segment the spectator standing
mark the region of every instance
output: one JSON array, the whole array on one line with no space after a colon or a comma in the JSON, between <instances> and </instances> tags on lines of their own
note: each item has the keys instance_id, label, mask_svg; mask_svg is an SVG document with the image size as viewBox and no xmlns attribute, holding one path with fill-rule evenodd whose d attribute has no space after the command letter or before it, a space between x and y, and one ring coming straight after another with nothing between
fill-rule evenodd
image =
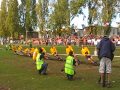
<instances>
[{"instance_id":1,"label":"spectator standing","mask_svg":"<svg viewBox=\"0 0 120 90\"><path fill-rule=\"evenodd\" d=\"M110 85L110 81L111 67L111 61L112 61L114 56L113 53L115 50L115 46L110 39L106 36L104 36L97 47L98 51L98 57L100 60L99 72L100 74L101 80L100 81L101 85L103 83L104 73L108 74L107 75L107 85L109 86ZM106 65L106 70L105 68Z\"/></svg>"}]
</instances>

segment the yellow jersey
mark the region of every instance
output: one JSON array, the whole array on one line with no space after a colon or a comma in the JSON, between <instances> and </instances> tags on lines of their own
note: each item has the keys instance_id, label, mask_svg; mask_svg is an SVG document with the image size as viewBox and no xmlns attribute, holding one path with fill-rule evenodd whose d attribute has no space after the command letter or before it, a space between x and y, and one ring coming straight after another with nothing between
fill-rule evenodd
<instances>
[{"instance_id":1,"label":"yellow jersey","mask_svg":"<svg viewBox=\"0 0 120 90\"><path fill-rule=\"evenodd\" d=\"M66 48L66 53L68 56L70 51L74 52L72 46L68 45Z\"/></svg>"},{"instance_id":2,"label":"yellow jersey","mask_svg":"<svg viewBox=\"0 0 120 90\"><path fill-rule=\"evenodd\" d=\"M50 50L51 54L53 55L57 53L57 51L55 47L51 47Z\"/></svg>"},{"instance_id":3,"label":"yellow jersey","mask_svg":"<svg viewBox=\"0 0 120 90\"><path fill-rule=\"evenodd\" d=\"M32 59L35 61L38 53L39 53L38 48L35 48L34 50Z\"/></svg>"},{"instance_id":4,"label":"yellow jersey","mask_svg":"<svg viewBox=\"0 0 120 90\"><path fill-rule=\"evenodd\" d=\"M17 49L19 50L17 51L21 51L22 50L22 46L20 44Z\"/></svg>"},{"instance_id":5,"label":"yellow jersey","mask_svg":"<svg viewBox=\"0 0 120 90\"><path fill-rule=\"evenodd\" d=\"M69 51L73 51L73 50L72 46L68 45L68 48L71 50Z\"/></svg>"},{"instance_id":6,"label":"yellow jersey","mask_svg":"<svg viewBox=\"0 0 120 90\"><path fill-rule=\"evenodd\" d=\"M82 55L85 56L90 54L90 52L88 48L87 47L83 47L81 51Z\"/></svg>"},{"instance_id":7,"label":"yellow jersey","mask_svg":"<svg viewBox=\"0 0 120 90\"><path fill-rule=\"evenodd\" d=\"M24 49L23 53L26 55L29 51L29 48L25 48L27 49Z\"/></svg>"},{"instance_id":8,"label":"yellow jersey","mask_svg":"<svg viewBox=\"0 0 120 90\"><path fill-rule=\"evenodd\" d=\"M35 49L33 48L30 49L30 54L33 55Z\"/></svg>"},{"instance_id":9,"label":"yellow jersey","mask_svg":"<svg viewBox=\"0 0 120 90\"><path fill-rule=\"evenodd\" d=\"M42 47L43 52L46 53L46 52L45 48Z\"/></svg>"},{"instance_id":10,"label":"yellow jersey","mask_svg":"<svg viewBox=\"0 0 120 90\"><path fill-rule=\"evenodd\" d=\"M14 45L12 45L12 50L14 53L17 49L18 48Z\"/></svg>"}]
</instances>

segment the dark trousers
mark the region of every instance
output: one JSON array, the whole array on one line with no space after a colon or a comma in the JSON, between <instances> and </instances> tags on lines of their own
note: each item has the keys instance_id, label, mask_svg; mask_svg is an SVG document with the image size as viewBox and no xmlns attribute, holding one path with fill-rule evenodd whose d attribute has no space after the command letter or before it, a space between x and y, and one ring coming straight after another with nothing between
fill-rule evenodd
<instances>
[{"instance_id":1,"label":"dark trousers","mask_svg":"<svg viewBox=\"0 0 120 90\"><path fill-rule=\"evenodd\" d=\"M72 80L73 79L73 75L71 75L67 74L67 76L68 80Z\"/></svg>"},{"instance_id":2,"label":"dark trousers","mask_svg":"<svg viewBox=\"0 0 120 90\"><path fill-rule=\"evenodd\" d=\"M72 80L73 78L73 77L76 73L74 70L74 75L70 75L71 74L67 74L67 76L68 80Z\"/></svg>"},{"instance_id":3,"label":"dark trousers","mask_svg":"<svg viewBox=\"0 0 120 90\"><path fill-rule=\"evenodd\" d=\"M46 74L47 69L48 65L47 63L43 63L42 66L43 67L39 70L39 74Z\"/></svg>"}]
</instances>

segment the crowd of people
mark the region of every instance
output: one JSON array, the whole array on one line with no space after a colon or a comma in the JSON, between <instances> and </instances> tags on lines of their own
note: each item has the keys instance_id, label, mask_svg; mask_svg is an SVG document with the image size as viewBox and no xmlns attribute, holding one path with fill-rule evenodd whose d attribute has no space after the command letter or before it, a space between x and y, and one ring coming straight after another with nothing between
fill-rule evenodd
<instances>
[{"instance_id":1,"label":"crowd of people","mask_svg":"<svg viewBox=\"0 0 120 90\"><path fill-rule=\"evenodd\" d=\"M82 45L94 45L96 46L101 40L103 36L90 34L90 35L80 37L76 35L72 34L71 36L63 36L49 37L45 38L41 37L42 38L35 38L29 39L26 41L22 40L24 39L20 40L16 40L12 41L14 40L0 39L0 43L1 45L9 43L16 43L14 44L18 43L19 45L19 43L26 44L30 44L28 43L32 42L32 44L37 45L54 45L52 44L57 45L65 45L65 46L69 43L71 43L71 45L81 46ZM114 36L110 36L110 38L116 46L120 46L120 36L118 35L112 35Z\"/></svg>"},{"instance_id":2,"label":"crowd of people","mask_svg":"<svg viewBox=\"0 0 120 90\"><path fill-rule=\"evenodd\" d=\"M78 46L83 45L95 45L96 46L101 40L103 36L99 36L98 34L98 36L94 35L91 34L91 35L80 37L74 35L70 36L60 37L62 36L57 36L54 38L49 37L47 38L33 39L32 38L32 42L33 44L42 45L54 45L52 44L57 45L67 45L67 43L72 43L70 44ZM111 36L110 39L114 42L116 46L120 46L120 36ZM28 43L30 41L29 39Z\"/></svg>"}]
</instances>

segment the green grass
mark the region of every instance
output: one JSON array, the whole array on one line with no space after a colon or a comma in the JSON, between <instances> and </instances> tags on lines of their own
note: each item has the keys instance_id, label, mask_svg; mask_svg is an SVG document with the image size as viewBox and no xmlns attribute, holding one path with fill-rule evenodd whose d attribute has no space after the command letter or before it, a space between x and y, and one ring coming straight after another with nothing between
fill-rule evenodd
<instances>
[{"instance_id":1,"label":"green grass","mask_svg":"<svg viewBox=\"0 0 120 90\"><path fill-rule=\"evenodd\" d=\"M111 81L115 81L114 83L112 82L112 87L108 89L109 88L102 88L99 84L95 83L98 81L99 75L98 70L98 66L94 66L85 64L82 64L76 67L76 74L73 81L68 81L65 76L65 75L61 70L64 66L64 62L60 61L55 61L47 60L45 61L49 64L48 69L48 74L47 76L39 75L36 70L36 68L31 58L29 57L27 57L15 55L10 51L6 51L5 49L0 50L0 87L2 87L6 89L15 90L119 90L120 86L120 62L119 60L120 58L114 58L113 63L113 70L111 76ZM65 47L61 46L58 46L57 48L59 53L65 53ZM80 53L80 48L78 47L74 47L75 53ZM117 50L115 52L116 55L120 55L119 52L120 47L119 49L118 47ZM49 52L49 46L46 47L47 52ZM91 53L92 52L94 47L90 47ZM84 58L79 56L80 60L83 60ZM1 46L0 46L1 49L3 47ZM94 58L97 59L97 57Z\"/></svg>"}]
</instances>

